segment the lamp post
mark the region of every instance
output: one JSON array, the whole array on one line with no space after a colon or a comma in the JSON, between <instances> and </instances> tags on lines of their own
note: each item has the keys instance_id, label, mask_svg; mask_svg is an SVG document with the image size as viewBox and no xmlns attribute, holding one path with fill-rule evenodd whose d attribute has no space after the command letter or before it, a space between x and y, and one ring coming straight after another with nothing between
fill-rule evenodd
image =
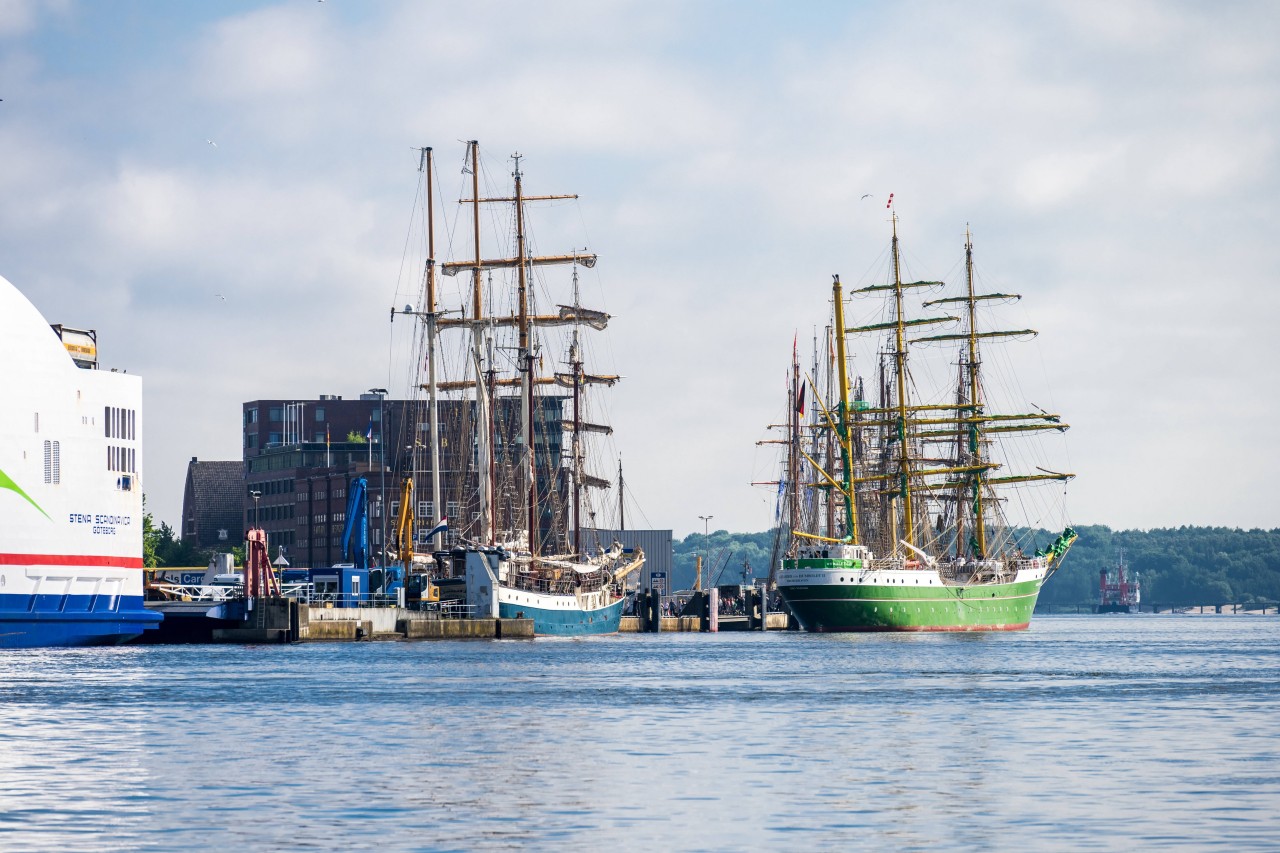
<instances>
[{"instance_id":1,"label":"lamp post","mask_svg":"<svg viewBox=\"0 0 1280 853\"><path fill-rule=\"evenodd\" d=\"M251 490L249 494L254 503L254 508L253 527L257 529L259 516L258 511L259 500L261 496L261 491L255 490Z\"/></svg>"},{"instance_id":2,"label":"lamp post","mask_svg":"<svg viewBox=\"0 0 1280 853\"><path fill-rule=\"evenodd\" d=\"M383 557L381 561L385 565L386 543L386 516L383 510L385 491L385 444L383 440L385 428L385 397L388 392L383 388L371 388L368 393L378 394L379 400L379 422L378 439L380 454L380 489L378 501L379 509L379 515L381 522L380 546Z\"/></svg>"},{"instance_id":3,"label":"lamp post","mask_svg":"<svg viewBox=\"0 0 1280 853\"><path fill-rule=\"evenodd\" d=\"M704 556L709 556L709 521L715 517L711 515L701 516L697 517L704 522ZM697 588L701 590L701 565L699 565Z\"/></svg>"}]
</instances>

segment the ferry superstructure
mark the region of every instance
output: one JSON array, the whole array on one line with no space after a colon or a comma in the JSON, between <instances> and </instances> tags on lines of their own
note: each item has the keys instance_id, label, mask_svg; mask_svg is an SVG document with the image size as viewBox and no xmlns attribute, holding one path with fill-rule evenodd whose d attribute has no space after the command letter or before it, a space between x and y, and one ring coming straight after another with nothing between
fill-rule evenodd
<instances>
[{"instance_id":1,"label":"ferry superstructure","mask_svg":"<svg viewBox=\"0 0 1280 853\"><path fill-rule=\"evenodd\" d=\"M141 483L141 379L133 374L97 370L94 340L65 343L35 307L12 283L0 276L0 482L0 648L111 644L123 642L158 624L161 617L144 609L142 567L143 509Z\"/></svg>"}]
</instances>

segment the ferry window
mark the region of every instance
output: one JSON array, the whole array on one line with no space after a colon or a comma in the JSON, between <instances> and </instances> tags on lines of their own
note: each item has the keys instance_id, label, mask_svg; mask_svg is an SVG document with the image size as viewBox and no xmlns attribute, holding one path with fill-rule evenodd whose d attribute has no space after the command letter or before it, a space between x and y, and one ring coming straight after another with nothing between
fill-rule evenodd
<instances>
[{"instance_id":1,"label":"ferry window","mask_svg":"<svg viewBox=\"0 0 1280 853\"><path fill-rule=\"evenodd\" d=\"M60 442L55 440L52 444L51 462L52 484L60 484Z\"/></svg>"},{"instance_id":2,"label":"ferry window","mask_svg":"<svg viewBox=\"0 0 1280 853\"><path fill-rule=\"evenodd\" d=\"M52 442L48 440L43 441L44 459L44 482L47 484L52 482Z\"/></svg>"}]
</instances>

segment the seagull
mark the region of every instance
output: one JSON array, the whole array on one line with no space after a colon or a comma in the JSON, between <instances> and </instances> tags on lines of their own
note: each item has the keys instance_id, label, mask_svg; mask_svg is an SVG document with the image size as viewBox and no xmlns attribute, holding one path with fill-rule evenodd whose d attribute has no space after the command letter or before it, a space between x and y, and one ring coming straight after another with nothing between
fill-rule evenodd
<instances>
[{"instance_id":1,"label":"seagull","mask_svg":"<svg viewBox=\"0 0 1280 853\"><path fill-rule=\"evenodd\" d=\"M207 144L209 144L215 148L219 147L215 144L217 143L210 139L206 139Z\"/></svg>"},{"instance_id":2,"label":"seagull","mask_svg":"<svg viewBox=\"0 0 1280 853\"><path fill-rule=\"evenodd\" d=\"M216 296L220 299L225 302L226 301L226 297L221 294L216 294Z\"/></svg>"},{"instance_id":3,"label":"seagull","mask_svg":"<svg viewBox=\"0 0 1280 853\"><path fill-rule=\"evenodd\" d=\"M863 194L860 199L865 199L873 196L869 193L867 194Z\"/></svg>"}]
</instances>

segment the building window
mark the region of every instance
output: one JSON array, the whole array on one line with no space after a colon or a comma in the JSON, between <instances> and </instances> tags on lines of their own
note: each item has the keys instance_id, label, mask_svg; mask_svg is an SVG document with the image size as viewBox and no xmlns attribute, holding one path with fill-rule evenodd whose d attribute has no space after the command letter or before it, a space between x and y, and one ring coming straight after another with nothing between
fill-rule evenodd
<instances>
[{"instance_id":1,"label":"building window","mask_svg":"<svg viewBox=\"0 0 1280 853\"><path fill-rule=\"evenodd\" d=\"M319 423L325 421L325 408L317 406L314 410L315 414L315 421Z\"/></svg>"},{"instance_id":2,"label":"building window","mask_svg":"<svg viewBox=\"0 0 1280 853\"><path fill-rule=\"evenodd\" d=\"M459 503L451 501L447 503L447 517L456 518L459 514Z\"/></svg>"},{"instance_id":3,"label":"building window","mask_svg":"<svg viewBox=\"0 0 1280 853\"><path fill-rule=\"evenodd\" d=\"M371 411L370 418L372 421L379 422L381 421L381 409L374 409Z\"/></svg>"},{"instance_id":4,"label":"building window","mask_svg":"<svg viewBox=\"0 0 1280 853\"><path fill-rule=\"evenodd\" d=\"M422 519L430 519L432 515L432 502L428 501L418 501L418 517Z\"/></svg>"},{"instance_id":5,"label":"building window","mask_svg":"<svg viewBox=\"0 0 1280 853\"><path fill-rule=\"evenodd\" d=\"M280 422L282 411L280 407L273 407L269 409L269 420L272 422Z\"/></svg>"},{"instance_id":6,"label":"building window","mask_svg":"<svg viewBox=\"0 0 1280 853\"><path fill-rule=\"evenodd\" d=\"M247 425L257 423L258 417L258 411L256 407L245 410L244 416L244 424Z\"/></svg>"}]
</instances>

